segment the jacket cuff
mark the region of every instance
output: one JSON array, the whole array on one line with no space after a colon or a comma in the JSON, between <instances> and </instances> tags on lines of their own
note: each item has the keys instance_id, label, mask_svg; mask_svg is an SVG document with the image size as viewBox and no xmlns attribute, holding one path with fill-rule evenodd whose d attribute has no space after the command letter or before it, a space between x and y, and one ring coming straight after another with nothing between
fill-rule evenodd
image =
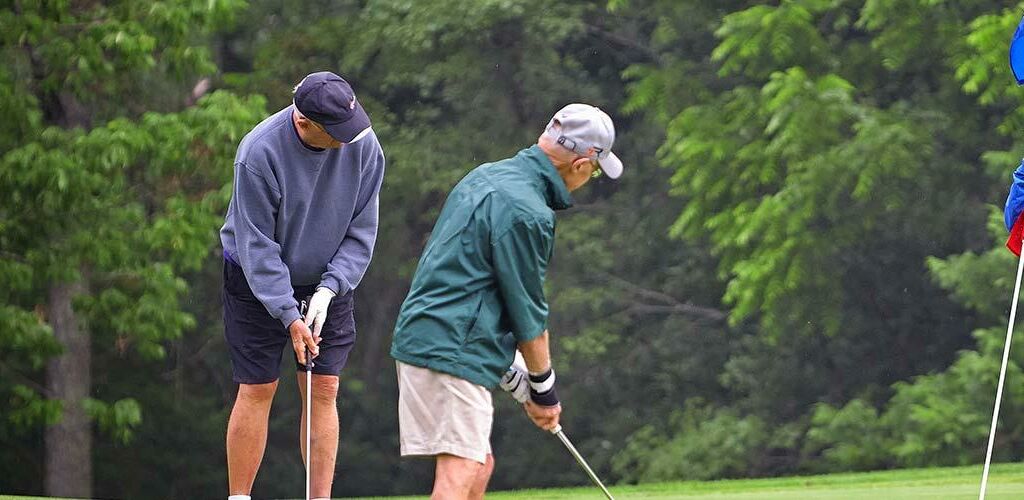
<instances>
[{"instance_id":1,"label":"jacket cuff","mask_svg":"<svg viewBox=\"0 0 1024 500\"><path fill-rule=\"evenodd\" d=\"M317 287L323 287L328 289L335 293L335 296L345 295L351 290L351 286L346 282L344 282L333 276L326 275L322 277L321 283Z\"/></svg>"},{"instance_id":2,"label":"jacket cuff","mask_svg":"<svg viewBox=\"0 0 1024 500\"><path fill-rule=\"evenodd\" d=\"M296 320L302 318L297 308L293 307L284 312L280 318L279 318L286 330L288 329L291 323L292 323Z\"/></svg>"}]
</instances>

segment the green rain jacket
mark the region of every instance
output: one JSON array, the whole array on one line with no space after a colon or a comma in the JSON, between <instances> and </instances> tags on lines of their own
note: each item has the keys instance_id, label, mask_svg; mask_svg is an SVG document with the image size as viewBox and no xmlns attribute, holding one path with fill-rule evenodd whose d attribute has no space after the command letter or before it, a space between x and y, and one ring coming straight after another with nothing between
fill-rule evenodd
<instances>
[{"instance_id":1,"label":"green rain jacket","mask_svg":"<svg viewBox=\"0 0 1024 500\"><path fill-rule=\"evenodd\" d=\"M513 360L516 343L537 338L546 328L548 309L543 287L547 265L552 255L555 223L554 211L572 206L570 193L552 163L538 146L534 145L511 158L477 167L458 183L449 195L420 260L408 295L400 309L390 354L398 361L452 375L488 388L494 388Z\"/></svg>"}]
</instances>

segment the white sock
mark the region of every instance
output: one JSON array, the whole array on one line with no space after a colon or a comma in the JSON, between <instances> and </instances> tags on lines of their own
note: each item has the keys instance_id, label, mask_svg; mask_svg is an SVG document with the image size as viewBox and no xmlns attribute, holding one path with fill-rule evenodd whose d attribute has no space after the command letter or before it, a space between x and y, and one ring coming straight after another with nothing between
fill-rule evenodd
<instances>
[{"instance_id":1,"label":"white sock","mask_svg":"<svg viewBox=\"0 0 1024 500\"><path fill-rule=\"evenodd\" d=\"M247 495L230 495L227 500L251 500L251 496Z\"/></svg>"}]
</instances>

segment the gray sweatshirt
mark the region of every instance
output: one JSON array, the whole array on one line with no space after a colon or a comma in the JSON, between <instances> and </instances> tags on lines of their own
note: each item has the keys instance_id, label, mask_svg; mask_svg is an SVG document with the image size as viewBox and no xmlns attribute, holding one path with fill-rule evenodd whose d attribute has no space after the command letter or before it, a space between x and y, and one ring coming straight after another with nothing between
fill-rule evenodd
<instances>
[{"instance_id":1,"label":"gray sweatshirt","mask_svg":"<svg viewBox=\"0 0 1024 500\"><path fill-rule=\"evenodd\" d=\"M376 237L378 221L378 196L386 163L378 140L372 132L355 143L344 145L339 149L313 150L301 142L292 122L293 107L289 106L264 120L243 138L236 154L232 197L220 235L225 257L241 267L250 287L269 313L286 327L300 317L292 286L316 285L326 287L340 295L355 289L369 265Z\"/></svg>"}]
</instances>

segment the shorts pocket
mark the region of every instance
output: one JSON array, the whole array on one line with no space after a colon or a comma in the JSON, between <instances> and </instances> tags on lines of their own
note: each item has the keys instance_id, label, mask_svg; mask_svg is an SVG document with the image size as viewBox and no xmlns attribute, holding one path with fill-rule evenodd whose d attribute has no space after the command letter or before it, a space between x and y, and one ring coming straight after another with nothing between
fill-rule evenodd
<instances>
[{"instance_id":1,"label":"shorts pocket","mask_svg":"<svg viewBox=\"0 0 1024 500\"><path fill-rule=\"evenodd\" d=\"M224 288L226 292L236 299L247 302L259 302L253 293L247 282L243 271L241 267L225 259L223 276L224 282Z\"/></svg>"}]
</instances>

